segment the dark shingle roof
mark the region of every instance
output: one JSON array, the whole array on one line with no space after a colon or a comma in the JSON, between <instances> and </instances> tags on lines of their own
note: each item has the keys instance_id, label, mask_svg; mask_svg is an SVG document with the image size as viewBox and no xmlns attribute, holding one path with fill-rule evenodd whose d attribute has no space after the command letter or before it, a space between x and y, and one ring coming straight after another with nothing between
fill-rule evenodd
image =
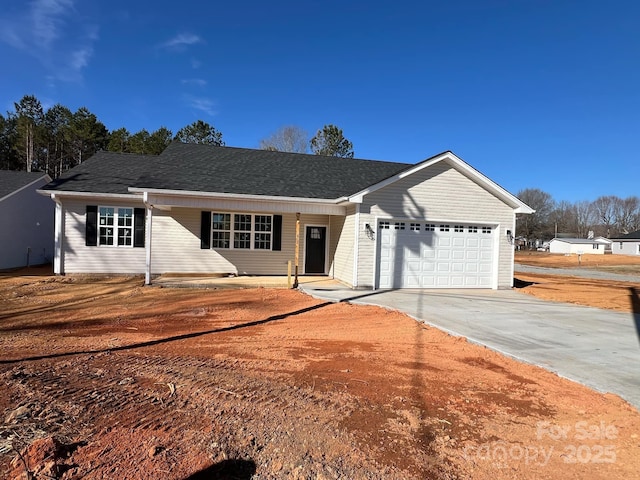
<instances>
[{"instance_id":1,"label":"dark shingle roof","mask_svg":"<svg viewBox=\"0 0 640 480\"><path fill-rule=\"evenodd\" d=\"M631 240L640 239L640 230L638 230L625 235L622 235L614 239L617 240Z\"/></svg>"},{"instance_id":2,"label":"dark shingle roof","mask_svg":"<svg viewBox=\"0 0 640 480\"><path fill-rule=\"evenodd\" d=\"M356 159L350 159L229 147L222 147L174 142L160 156L140 156L100 152L83 164L71 170L57 181L50 184L47 189L115 193L127 193L128 186L149 189L157 189L314 198L338 198L353 194L396 174L410 166L406 164Z\"/></svg>"},{"instance_id":3,"label":"dark shingle roof","mask_svg":"<svg viewBox=\"0 0 640 480\"><path fill-rule=\"evenodd\" d=\"M16 171L0 170L0 199L31 183L45 176L46 174L42 172L30 172Z\"/></svg>"},{"instance_id":4,"label":"dark shingle roof","mask_svg":"<svg viewBox=\"0 0 640 480\"><path fill-rule=\"evenodd\" d=\"M127 188L147 171L153 168L154 161L159 157L152 155L140 155L124 153L117 153L100 151L80 165L71 169L55 180L46 185L43 190L126 194L130 193Z\"/></svg>"}]
</instances>

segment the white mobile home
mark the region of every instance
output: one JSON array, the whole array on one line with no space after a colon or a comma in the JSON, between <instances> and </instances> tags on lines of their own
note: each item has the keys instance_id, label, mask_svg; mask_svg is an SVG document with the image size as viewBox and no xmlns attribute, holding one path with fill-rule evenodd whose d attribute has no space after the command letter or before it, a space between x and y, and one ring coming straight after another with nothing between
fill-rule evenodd
<instances>
[{"instance_id":1,"label":"white mobile home","mask_svg":"<svg viewBox=\"0 0 640 480\"><path fill-rule=\"evenodd\" d=\"M570 238L554 238L549 243L549 253L576 254L604 254L608 244L611 242L606 239L598 238L592 239Z\"/></svg>"}]
</instances>

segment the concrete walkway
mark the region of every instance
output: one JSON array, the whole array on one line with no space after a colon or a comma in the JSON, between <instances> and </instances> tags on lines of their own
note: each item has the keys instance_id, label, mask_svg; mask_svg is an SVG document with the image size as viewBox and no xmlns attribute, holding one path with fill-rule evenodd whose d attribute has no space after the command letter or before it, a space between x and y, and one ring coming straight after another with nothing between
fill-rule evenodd
<instances>
[{"instance_id":1,"label":"concrete walkway","mask_svg":"<svg viewBox=\"0 0 640 480\"><path fill-rule=\"evenodd\" d=\"M629 314L562 303L544 301L513 290L403 290L357 291L336 284L314 283L299 286L301 290L315 297L337 302L346 301L356 304L376 305L401 311L417 319L453 334L466 337L472 341L528 363L538 365L559 375L586 385L602 392L613 392L640 409L640 312Z\"/></svg>"}]
</instances>

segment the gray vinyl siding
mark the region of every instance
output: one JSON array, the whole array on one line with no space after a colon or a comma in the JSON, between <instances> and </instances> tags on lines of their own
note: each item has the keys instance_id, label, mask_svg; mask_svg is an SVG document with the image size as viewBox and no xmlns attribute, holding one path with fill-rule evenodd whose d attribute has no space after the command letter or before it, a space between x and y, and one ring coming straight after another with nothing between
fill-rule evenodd
<instances>
[{"instance_id":1,"label":"gray vinyl siding","mask_svg":"<svg viewBox=\"0 0 640 480\"><path fill-rule=\"evenodd\" d=\"M252 275L287 275L288 261L294 266L295 252L295 228L296 218L295 214L283 214L282 243L282 251L234 249L200 249L200 232L201 210L197 209L175 208L170 211L154 211L152 232L153 236L151 269L153 273L202 273ZM300 242L299 273L303 274L304 262L304 225L329 225L329 215L312 215L302 214L300 224ZM243 211L239 213L253 213L250 211Z\"/></svg>"},{"instance_id":2,"label":"gray vinyl siding","mask_svg":"<svg viewBox=\"0 0 640 480\"><path fill-rule=\"evenodd\" d=\"M513 282L513 246L507 241L506 230L515 231L515 215L512 208L444 161L432 166L391 184L365 196L361 205L359 230L364 231L366 222L375 228L376 218L393 218L459 222L463 223L474 222L499 227L495 233L498 244L498 288L510 288ZM374 287L375 240L362 235L359 242L358 263L358 285L362 287Z\"/></svg>"},{"instance_id":3,"label":"gray vinyl siding","mask_svg":"<svg viewBox=\"0 0 640 480\"><path fill-rule=\"evenodd\" d=\"M51 199L37 193L36 189L47 183L46 178L42 179L23 189L5 197L0 203L0 269L8 269L40 264L51 262L54 252L54 203Z\"/></svg>"},{"instance_id":4,"label":"gray vinyl siding","mask_svg":"<svg viewBox=\"0 0 640 480\"><path fill-rule=\"evenodd\" d=\"M355 205L348 207L346 217L336 216L331 217L331 245L335 253L334 252L330 273L334 278L343 282L349 285L353 285L353 272L355 244Z\"/></svg>"},{"instance_id":5,"label":"gray vinyl siding","mask_svg":"<svg viewBox=\"0 0 640 480\"><path fill-rule=\"evenodd\" d=\"M145 207L142 203L134 200L128 201L110 201L72 200L68 199L63 202L64 212L64 236L62 244L63 251L62 258L63 266L62 271L69 274L78 273L109 273L140 274L145 273L145 248L106 246L85 246L85 225L86 205L93 205L138 208Z\"/></svg>"}]
</instances>

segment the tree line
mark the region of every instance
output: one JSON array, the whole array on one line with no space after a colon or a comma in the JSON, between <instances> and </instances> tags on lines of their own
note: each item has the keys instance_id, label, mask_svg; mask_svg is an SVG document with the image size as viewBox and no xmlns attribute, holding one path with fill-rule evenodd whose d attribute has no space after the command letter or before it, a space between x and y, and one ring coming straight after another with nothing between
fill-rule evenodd
<instances>
[{"instance_id":1,"label":"tree line","mask_svg":"<svg viewBox=\"0 0 640 480\"><path fill-rule=\"evenodd\" d=\"M163 126L152 132L145 129L132 133L123 127L110 131L97 117L84 106L73 112L65 105L57 104L45 110L39 100L34 95L25 95L20 101L14 103L14 110L0 116L0 170L43 171L55 179L71 168L80 164L100 150L115 152L158 155L174 140L190 143L197 143L224 146L222 133L206 122L198 120L182 128L174 135L172 131ZM314 154L353 158L353 144L344 137L341 129L333 125L325 125L310 141L300 135L307 135L298 127L283 127L260 142L260 147L267 150L307 153L309 148Z\"/></svg>"},{"instance_id":2,"label":"tree line","mask_svg":"<svg viewBox=\"0 0 640 480\"><path fill-rule=\"evenodd\" d=\"M574 202L562 201L556 202L549 193L536 188L527 188L518 192L517 197L536 211L533 215L517 215L516 228L516 235L526 239L531 246L536 240L545 241L558 236L581 238L587 238L591 235L609 238L615 238L625 234L640 230L640 198L633 196L623 198L613 195L603 195L592 201L585 200Z\"/></svg>"}]
</instances>

